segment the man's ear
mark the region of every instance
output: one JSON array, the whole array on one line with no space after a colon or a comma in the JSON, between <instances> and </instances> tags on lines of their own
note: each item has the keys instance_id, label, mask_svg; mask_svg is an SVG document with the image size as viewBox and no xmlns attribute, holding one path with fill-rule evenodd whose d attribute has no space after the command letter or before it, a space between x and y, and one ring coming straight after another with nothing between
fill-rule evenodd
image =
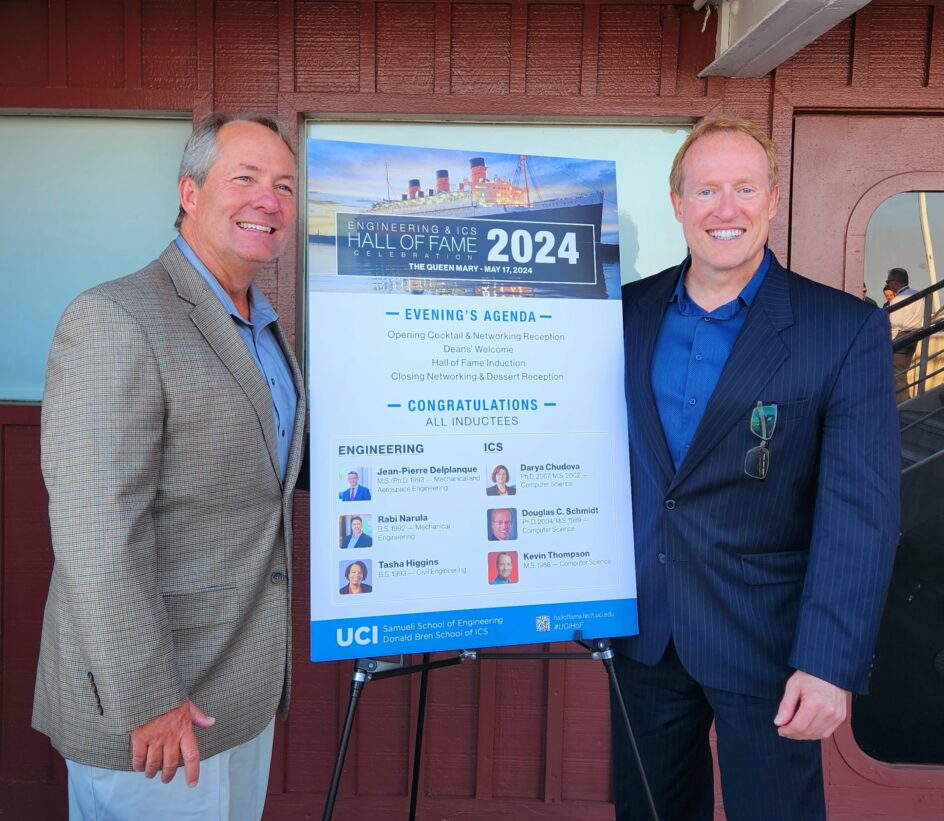
<instances>
[{"instance_id":1,"label":"man's ear","mask_svg":"<svg viewBox=\"0 0 944 821\"><path fill-rule=\"evenodd\" d=\"M191 177L185 177L179 180L178 187L178 192L180 205L189 216L193 216L198 201L199 188Z\"/></svg>"},{"instance_id":2,"label":"man's ear","mask_svg":"<svg viewBox=\"0 0 944 821\"><path fill-rule=\"evenodd\" d=\"M768 219L771 220L777 215L780 192L780 187L778 183L774 187L771 193L770 202L768 213Z\"/></svg>"},{"instance_id":3,"label":"man's ear","mask_svg":"<svg viewBox=\"0 0 944 821\"><path fill-rule=\"evenodd\" d=\"M670 198L675 217L681 224L683 221L681 206L681 197L677 195L674 191L670 191Z\"/></svg>"}]
</instances>

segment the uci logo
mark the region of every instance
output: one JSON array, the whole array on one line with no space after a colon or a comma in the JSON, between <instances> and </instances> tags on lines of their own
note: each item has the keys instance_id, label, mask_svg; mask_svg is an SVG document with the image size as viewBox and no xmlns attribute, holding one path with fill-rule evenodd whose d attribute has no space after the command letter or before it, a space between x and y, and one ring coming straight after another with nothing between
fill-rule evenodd
<instances>
[{"instance_id":1,"label":"uci logo","mask_svg":"<svg viewBox=\"0 0 944 821\"><path fill-rule=\"evenodd\" d=\"M344 629L337 628L336 633L338 645L344 647L350 646L355 643L359 645L377 644L378 640L378 630L376 625L374 626L363 626L356 629L349 627Z\"/></svg>"}]
</instances>

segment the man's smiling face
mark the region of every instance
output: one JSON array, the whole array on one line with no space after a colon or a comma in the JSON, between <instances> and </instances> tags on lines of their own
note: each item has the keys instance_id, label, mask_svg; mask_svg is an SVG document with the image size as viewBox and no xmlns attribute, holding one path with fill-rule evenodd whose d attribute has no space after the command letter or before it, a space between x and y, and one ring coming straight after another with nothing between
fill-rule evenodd
<instances>
[{"instance_id":1,"label":"man's smiling face","mask_svg":"<svg viewBox=\"0 0 944 821\"><path fill-rule=\"evenodd\" d=\"M509 539L511 535L513 516L510 509L494 509L491 515L491 524L494 537L499 540L505 540Z\"/></svg>"},{"instance_id":2,"label":"man's smiling face","mask_svg":"<svg viewBox=\"0 0 944 821\"><path fill-rule=\"evenodd\" d=\"M697 275L726 276L735 279L749 278L760 265L769 231L769 222L777 212L779 186L771 189L766 155L762 146L748 134L733 131L713 133L694 141L683 159L681 194L672 193L671 198L676 217L681 223L692 257L691 272Z\"/></svg>"},{"instance_id":3,"label":"man's smiling face","mask_svg":"<svg viewBox=\"0 0 944 821\"><path fill-rule=\"evenodd\" d=\"M197 255L217 278L229 280L252 278L261 267L281 254L294 234L297 207L295 161L292 153L277 134L259 123L235 122L223 125L217 136L218 154L202 187L188 177L180 181L181 204L188 215L180 230Z\"/></svg>"}]
</instances>

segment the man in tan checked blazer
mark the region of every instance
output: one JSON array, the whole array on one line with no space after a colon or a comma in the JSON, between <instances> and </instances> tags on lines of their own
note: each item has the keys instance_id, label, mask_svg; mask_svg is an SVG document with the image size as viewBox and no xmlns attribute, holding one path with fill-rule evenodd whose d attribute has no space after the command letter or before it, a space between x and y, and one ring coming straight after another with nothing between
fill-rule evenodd
<instances>
[{"instance_id":1,"label":"man in tan checked blazer","mask_svg":"<svg viewBox=\"0 0 944 821\"><path fill-rule=\"evenodd\" d=\"M296 216L296 162L273 120L256 115L236 119L211 114L189 139L180 168L180 237L142 271L84 292L68 307L56 330L49 360L42 418L42 466L50 498L50 519L56 559L45 614L32 722L68 760L72 818L259 818L264 800L275 711L288 709L290 673L290 580L292 492L301 460L305 405L301 373L270 305L253 281L261 268L279 255L294 235ZM173 778L182 758L186 770Z\"/></svg>"}]
</instances>

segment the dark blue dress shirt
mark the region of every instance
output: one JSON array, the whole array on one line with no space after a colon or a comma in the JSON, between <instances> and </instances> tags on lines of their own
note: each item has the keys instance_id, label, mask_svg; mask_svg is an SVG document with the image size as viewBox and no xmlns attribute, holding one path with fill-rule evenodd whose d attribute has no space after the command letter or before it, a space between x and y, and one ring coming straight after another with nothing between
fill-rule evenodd
<instances>
[{"instance_id":1,"label":"dark blue dress shirt","mask_svg":"<svg viewBox=\"0 0 944 821\"><path fill-rule=\"evenodd\" d=\"M768 248L758 269L736 298L710 312L705 311L688 296L684 283L691 258L683 263L678 282L666 309L653 354L651 373L651 385L668 447L677 471L684 459L712 394L770 264L771 255Z\"/></svg>"},{"instance_id":2,"label":"dark blue dress shirt","mask_svg":"<svg viewBox=\"0 0 944 821\"><path fill-rule=\"evenodd\" d=\"M233 318L237 328L268 386L272 397L281 477L284 481L294 429L294 422L297 404L297 393L294 383L292 371L272 328L278 317L273 307L255 283L250 286L248 293L251 321L245 320L238 312L231 298L219 282L209 271L182 236L178 236L176 242L181 251L208 284L213 292Z\"/></svg>"}]
</instances>

